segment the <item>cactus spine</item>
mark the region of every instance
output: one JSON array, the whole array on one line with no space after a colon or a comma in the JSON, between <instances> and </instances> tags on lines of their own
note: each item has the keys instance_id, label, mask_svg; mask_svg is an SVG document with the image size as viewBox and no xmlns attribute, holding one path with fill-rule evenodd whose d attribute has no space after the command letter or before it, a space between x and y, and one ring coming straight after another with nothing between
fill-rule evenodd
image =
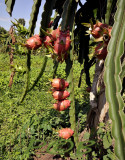
<instances>
[{"instance_id":1,"label":"cactus spine","mask_svg":"<svg viewBox=\"0 0 125 160\"><path fill-rule=\"evenodd\" d=\"M112 134L115 140L115 153L119 160L124 160L125 158L125 115L123 111L124 107L124 103L122 98L121 96L122 82L120 78L120 73L122 72L121 61L121 57L124 52L125 31L124 27L125 25L125 1L123 0L118 0L117 3L117 10L115 16L115 21L111 34L111 39L108 46L108 55L106 59L105 66L105 70L104 79L106 86L106 98L109 104L109 114L112 121Z\"/></svg>"}]
</instances>

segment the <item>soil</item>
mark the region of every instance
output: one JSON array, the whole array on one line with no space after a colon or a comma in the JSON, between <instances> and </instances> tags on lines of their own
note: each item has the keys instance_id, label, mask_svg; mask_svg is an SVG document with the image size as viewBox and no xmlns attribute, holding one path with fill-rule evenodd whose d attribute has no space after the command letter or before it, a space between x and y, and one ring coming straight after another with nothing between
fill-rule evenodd
<instances>
[{"instance_id":1,"label":"soil","mask_svg":"<svg viewBox=\"0 0 125 160\"><path fill-rule=\"evenodd\" d=\"M33 157L34 160L70 160L70 158L65 159L60 157L60 155L53 155L49 153L47 153L45 152L48 146L49 145L45 145L45 146L40 149L39 149L35 151L35 155Z\"/></svg>"}]
</instances>

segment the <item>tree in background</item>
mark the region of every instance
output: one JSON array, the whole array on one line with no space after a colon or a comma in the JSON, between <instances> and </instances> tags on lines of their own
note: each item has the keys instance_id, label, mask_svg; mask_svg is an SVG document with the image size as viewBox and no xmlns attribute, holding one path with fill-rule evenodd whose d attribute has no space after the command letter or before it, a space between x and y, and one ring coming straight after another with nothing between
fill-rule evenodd
<instances>
[{"instance_id":1,"label":"tree in background","mask_svg":"<svg viewBox=\"0 0 125 160\"><path fill-rule=\"evenodd\" d=\"M6 34L7 32L7 30L0 26L0 34Z\"/></svg>"},{"instance_id":2,"label":"tree in background","mask_svg":"<svg viewBox=\"0 0 125 160\"><path fill-rule=\"evenodd\" d=\"M18 21L18 22L24 26L25 26L25 20L23 18L19 18Z\"/></svg>"}]
</instances>

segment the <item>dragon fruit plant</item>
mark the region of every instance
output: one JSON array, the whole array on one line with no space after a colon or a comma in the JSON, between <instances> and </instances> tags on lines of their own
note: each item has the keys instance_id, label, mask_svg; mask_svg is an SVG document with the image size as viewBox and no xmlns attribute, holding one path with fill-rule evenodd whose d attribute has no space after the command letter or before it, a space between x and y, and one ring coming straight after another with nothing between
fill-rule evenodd
<instances>
[{"instance_id":1,"label":"dragon fruit plant","mask_svg":"<svg viewBox=\"0 0 125 160\"><path fill-rule=\"evenodd\" d=\"M93 54L95 54L97 58L101 60L101 59L105 59L107 55L108 51L107 53L107 44L103 43L99 43L96 47L95 49L95 53Z\"/></svg>"}]
</instances>

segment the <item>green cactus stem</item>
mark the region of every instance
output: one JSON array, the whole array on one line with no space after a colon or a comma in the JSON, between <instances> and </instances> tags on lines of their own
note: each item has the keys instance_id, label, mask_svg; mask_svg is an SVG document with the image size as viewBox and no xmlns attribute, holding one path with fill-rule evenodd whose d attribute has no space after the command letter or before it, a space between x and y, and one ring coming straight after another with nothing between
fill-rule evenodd
<instances>
[{"instance_id":1,"label":"green cactus stem","mask_svg":"<svg viewBox=\"0 0 125 160\"><path fill-rule=\"evenodd\" d=\"M74 24L75 14L77 6L77 2L74 0L67 1L69 0L67 0L64 4L63 8L62 21L61 26L62 24L61 29L64 30L68 28L66 27L69 27L71 34L72 32L71 37L71 48L70 53L68 57L68 59L66 59L66 69L65 69L67 77L67 81L69 82L69 86L68 91L70 92L70 96L69 99L71 102L69 113L70 119L71 129L74 130L74 140L76 148L78 147L78 135L76 127L76 123L75 110L75 105L74 88L73 71L73 60L74 44ZM63 23L66 21L65 26ZM68 7L67 9L67 5L68 3Z\"/></svg>"},{"instance_id":2,"label":"green cactus stem","mask_svg":"<svg viewBox=\"0 0 125 160\"><path fill-rule=\"evenodd\" d=\"M51 18L53 8L55 4L56 0L46 0L44 7L44 10L42 14L42 19L40 29L40 34L41 36L44 35L41 29L46 30L47 27L48 29L48 25L50 22L50 16Z\"/></svg>"},{"instance_id":3,"label":"green cactus stem","mask_svg":"<svg viewBox=\"0 0 125 160\"><path fill-rule=\"evenodd\" d=\"M62 17L61 28L63 30L67 29L67 27L69 27L71 32L72 30L73 25L74 21L74 18L77 6L77 2L74 0L66 0L65 4L64 2Z\"/></svg>"},{"instance_id":4,"label":"green cactus stem","mask_svg":"<svg viewBox=\"0 0 125 160\"><path fill-rule=\"evenodd\" d=\"M122 56L124 52L125 30L125 1L123 0L118 0L117 3L117 10L115 16L115 22L112 29L110 43L109 41L108 48L108 54L105 63L105 68L104 79L106 87L106 97L107 101L109 104L109 115L112 121L112 134L115 140L115 153L119 160L124 160L125 158L125 115L123 110L124 108L124 103L121 95L122 85L122 81L120 77L121 72L124 72L122 71L121 60L121 56Z\"/></svg>"},{"instance_id":5,"label":"green cactus stem","mask_svg":"<svg viewBox=\"0 0 125 160\"><path fill-rule=\"evenodd\" d=\"M76 123L75 110L75 102L74 89L74 85L73 70L73 60L72 60L74 49L74 42L73 40L71 44L72 48L70 51L70 56L66 61L66 67L67 81L69 82L69 86L68 91L70 92L70 96L69 99L71 102L70 110L69 111L70 121L71 127L74 131L74 141L77 148L78 146L78 135L76 127ZM74 29L72 32L71 40L75 39L74 38L74 32L73 34Z\"/></svg>"},{"instance_id":6,"label":"green cactus stem","mask_svg":"<svg viewBox=\"0 0 125 160\"><path fill-rule=\"evenodd\" d=\"M20 103L22 103L27 93L29 86L30 72L30 64L31 66L30 62L31 64L30 59L30 55L28 52L27 57L27 67L26 71L27 75L26 73L26 79L25 88L20 100Z\"/></svg>"},{"instance_id":7,"label":"green cactus stem","mask_svg":"<svg viewBox=\"0 0 125 160\"><path fill-rule=\"evenodd\" d=\"M43 0L35 0L33 6L32 7L32 11L30 15L29 28L28 29L30 33L29 37L30 35L31 37L33 33L34 35L34 30L36 26L37 17L39 12L39 9L41 5L41 1Z\"/></svg>"},{"instance_id":8,"label":"green cactus stem","mask_svg":"<svg viewBox=\"0 0 125 160\"><path fill-rule=\"evenodd\" d=\"M40 29L40 33L41 37L43 34L43 37L45 32L43 31L47 29L45 28L47 28L50 21L50 15L51 17L53 7L55 3L55 0L49 1L51 0L46 0L44 7L44 10L42 14L42 19ZM34 82L28 91L31 91L35 86L43 74L45 70L48 58L46 57L48 56L44 56L43 61L43 65L42 63L41 69L39 73ZM36 18L32 17L35 13L36 16L36 11L34 11L34 14L31 14L31 21L29 21L33 23L35 20L35 19ZM37 2L35 3L37 7L39 5L42 3L37 3ZM29 28L33 28L33 27L35 28L35 25L34 25ZM34 9L35 9L34 5L33 8ZM34 29L30 29L33 30L34 30ZM51 5L51 9L50 7ZM48 9L49 7L49 11Z\"/></svg>"},{"instance_id":9,"label":"green cactus stem","mask_svg":"<svg viewBox=\"0 0 125 160\"><path fill-rule=\"evenodd\" d=\"M10 15L11 17L12 15L12 13L15 2L15 0L5 0L5 3L7 7L6 9L7 11Z\"/></svg>"},{"instance_id":10,"label":"green cactus stem","mask_svg":"<svg viewBox=\"0 0 125 160\"><path fill-rule=\"evenodd\" d=\"M105 23L108 24L109 24L110 16L112 9L112 4L113 0L107 0L107 7L105 17Z\"/></svg>"},{"instance_id":11,"label":"green cactus stem","mask_svg":"<svg viewBox=\"0 0 125 160\"><path fill-rule=\"evenodd\" d=\"M59 64L55 59L54 61L53 64L54 62L53 69L53 78L55 78L57 69Z\"/></svg>"},{"instance_id":12,"label":"green cactus stem","mask_svg":"<svg viewBox=\"0 0 125 160\"><path fill-rule=\"evenodd\" d=\"M35 27L36 23L39 10L41 4L41 0L35 0L33 5L31 15L30 14L29 29L30 31L29 36L31 36L34 32ZM23 93L21 97L20 103L22 103L26 95L29 88L30 78L30 71L31 61L30 63L31 59L30 61L31 57L31 51L29 50L27 55L27 59L26 68L27 66L26 73L26 79L25 88Z\"/></svg>"},{"instance_id":13,"label":"green cactus stem","mask_svg":"<svg viewBox=\"0 0 125 160\"><path fill-rule=\"evenodd\" d=\"M66 24L66 19L68 7L67 7L69 4L69 0L66 0L63 6L62 20L61 25L61 29L64 30L65 30Z\"/></svg>"}]
</instances>

